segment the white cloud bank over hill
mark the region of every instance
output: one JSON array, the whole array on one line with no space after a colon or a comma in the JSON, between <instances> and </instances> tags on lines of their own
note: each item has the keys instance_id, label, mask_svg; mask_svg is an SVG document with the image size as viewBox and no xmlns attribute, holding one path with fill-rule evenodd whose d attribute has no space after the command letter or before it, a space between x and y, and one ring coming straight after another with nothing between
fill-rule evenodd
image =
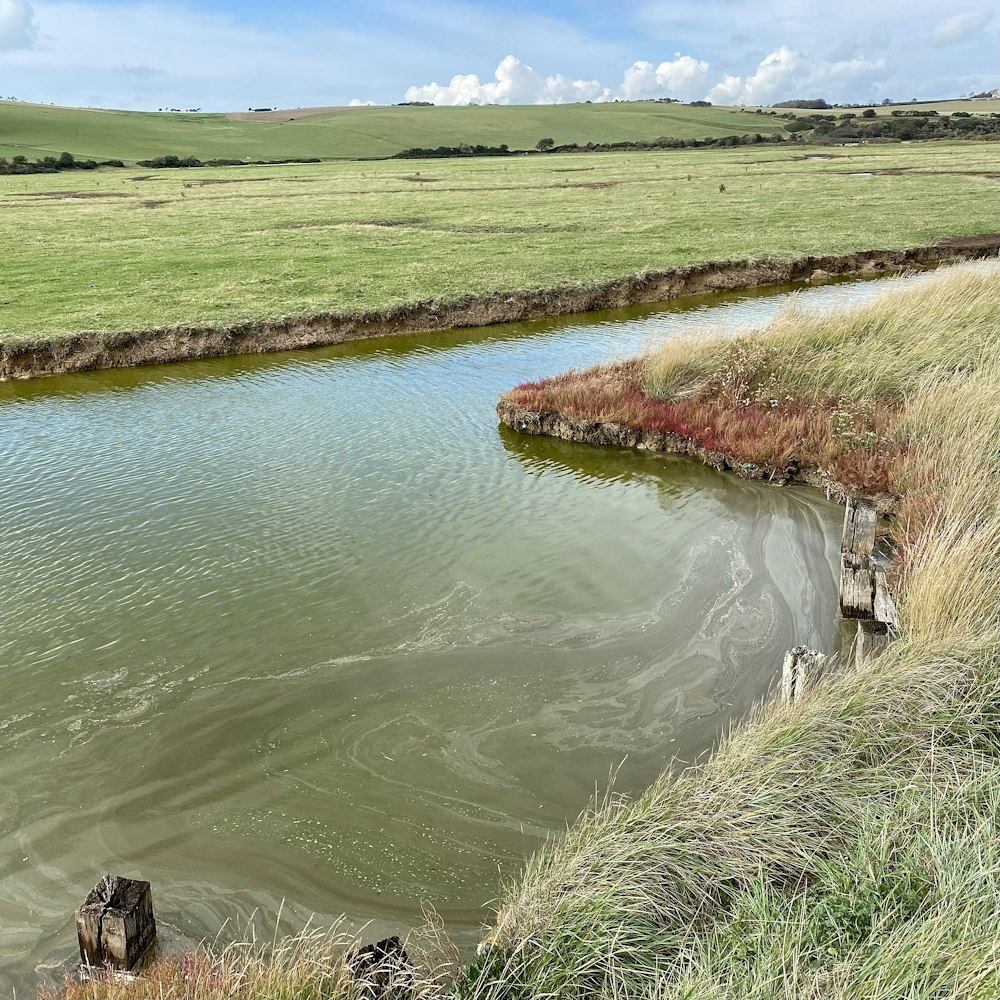
<instances>
[{"instance_id":1,"label":"white cloud bank over hill","mask_svg":"<svg viewBox=\"0 0 1000 1000\"><path fill-rule=\"evenodd\" d=\"M685 101L705 98L719 104L761 105L793 93L803 97L830 95L834 97L848 85L871 81L886 69L886 59L871 60L861 57L841 61L817 60L783 46L767 55L747 77L726 74L712 83L709 63L680 53L656 66L646 61L637 61L625 70L621 84L611 87L596 80L574 80L561 75L544 76L512 55L505 57L496 68L494 81L483 82L476 74L455 75L447 85L433 83L407 88L406 101L426 101L437 105L500 104L536 104L668 98Z\"/></svg>"}]
</instances>

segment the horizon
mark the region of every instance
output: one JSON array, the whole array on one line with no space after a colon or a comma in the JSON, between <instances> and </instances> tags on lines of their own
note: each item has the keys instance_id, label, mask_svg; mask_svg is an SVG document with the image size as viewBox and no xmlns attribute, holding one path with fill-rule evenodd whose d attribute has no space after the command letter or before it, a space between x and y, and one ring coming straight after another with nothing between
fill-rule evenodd
<instances>
[{"instance_id":1,"label":"horizon","mask_svg":"<svg viewBox=\"0 0 1000 1000\"><path fill-rule=\"evenodd\" d=\"M398 102L390 104L360 103L341 105L298 105L293 107L281 106L250 108L175 108L165 107L138 109L108 106L60 104L0 95L0 104L7 103L66 110L119 112L145 114L166 114L243 115L254 112L312 112L363 111L415 106L442 108L451 107L490 107L499 108L566 107L582 104L641 103L673 103L679 106L692 106L692 102L675 101L661 98L615 99L608 101L594 101L515 103L485 102L462 105L438 105L431 102ZM956 102L1000 99L1000 88L994 88L990 91L960 96L941 96L892 102L891 106L939 104ZM839 103L827 102L830 109L878 107L886 102ZM821 109L790 108L779 103L759 106L781 111L804 111ZM749 106L706 103L715 108L742 110ZM801 100L824 99L815 95ZM789 98L782 100L793 101L797 99Z\"/></svg>"}]
</instances>

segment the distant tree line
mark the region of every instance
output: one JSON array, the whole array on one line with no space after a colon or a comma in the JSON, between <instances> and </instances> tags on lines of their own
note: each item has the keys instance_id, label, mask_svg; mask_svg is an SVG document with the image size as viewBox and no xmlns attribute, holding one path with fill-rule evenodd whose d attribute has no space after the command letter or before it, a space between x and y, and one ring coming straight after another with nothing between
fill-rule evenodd
<instances>
[{"instance_id":1,"label":"distant tree line","mask_svg":"<svg viewBox=\"0 0 1000 1000\"><path fill-rule=\"evenodd\" d=\"M93 170L100 166L117 167L125 167L124 163L117 159L98 161L91 159L78 160L71 153L65 152L58 157L47 156L31 162L23 155L14 156L10 161L0 156L0 175L10 175L54 173L66 170Z\"/></svg>"},{"instance_id":2,"label":"distant tree line","mask_svg":"<svg viewBox=\"0 0 1000 1000\"><path fill-rule=\"evenodd\" d=\"M775 103L772 107L779 108L804 109L828 109L832 106L824 99L818 98L812 99L797 99L784 101Z\"/></svg>"},{"instance_id":3,"label":"distant tree line","mask_svg":"<svg viewBox=\"0 0 1000 1000\"><path fill-rule=\"evenodd\" d=\"M434 148L409 148L395 154L394 158L412 158L416 159L485 156L507 156L555 153L582 152L607 152L738 146L784 142L786 138L779 133L765 135L755 133L700 139L681 139L669 137L660 137L655 139L606 143L589 142L585 144L574 143L558 145L549 137L541 139L533 150L511 149L506 145L490 146L465 144L458 146L442 146Z\"/></svg>"},{"instance_id":4,"label":"distant tree line","mask_svg":"<svg viewBox=\"0 0 1000 1000\"><path fill-rule=\"evenodd\" d=\"M518 150L512 150L505 144L497 146L463 144L455 147L443 146L432 148L424 148L416 147L405 149L396 154L392 158L442 158L472 156L504 156L521 155L528 151Z\"/></svg>"},{"instance_id":5,"label":"distant tree line","mask_svg":"<svg viewBox=\"0 0 1000 1000\"><path fill-rule=\"evenodd\" d=\"M974 115L964 112L956 112L950 115L940 115L936 111L894 110L887 116L878 116L874 110L868 109L859 116L850 112L839 115L811 115L797 117L785 124L784 130L808 141L845 141L908 140L1000 136L1000 114Z\"/></svg>"},{"instance_id":6,"label":"distant tree line","mask_svg":"<svg viewBox=\"0 0 1000 1000\"><path fill-rule=\"evenodd\" d=\"M156 157L152 159L136 161L139 166L156 169L169 168L191 168L254 165L276 165L302 163L318 163L322 161L318 158L289 158L258 160L248 160L231 158L213 159L203 161L193 156L181 157L171 154Z\"/></svg>"}]
</instances>

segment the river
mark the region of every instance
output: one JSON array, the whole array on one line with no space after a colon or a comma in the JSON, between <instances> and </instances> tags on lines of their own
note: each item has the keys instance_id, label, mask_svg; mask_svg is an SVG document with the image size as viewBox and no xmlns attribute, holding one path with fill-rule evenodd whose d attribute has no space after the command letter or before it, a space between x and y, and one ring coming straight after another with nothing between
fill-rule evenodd
<instances>
[{"instance_id":1,"label":"river","mask_svg":"<svg viewBox=\"0 0 1000 1000\"><path fill-rule=\"evenodd\" d=\"M280 911L282 930L345 912L371 935L406 930L430 903L462 943L475 939L502 877L515 875L526 855L575 816L616 768L618 789L636 792L673 761L693 761L773 683L784 650L801 642L830 650L838 635L834 570L841 511L816 491L745 482L684 460L519 436L497 426L497 396L518 382L633 353L658 340L714 325L733 331L764 323L792 294L820 309L872 296L880 282L845 282L802 290L720 296L617 312L288 353L0 384L0 994L31 995L39 977L70 969L75 950L74 909L104 871L150 879L162 937L178 947L250 919L270 938Z\"/></svg>"}]
</instances>

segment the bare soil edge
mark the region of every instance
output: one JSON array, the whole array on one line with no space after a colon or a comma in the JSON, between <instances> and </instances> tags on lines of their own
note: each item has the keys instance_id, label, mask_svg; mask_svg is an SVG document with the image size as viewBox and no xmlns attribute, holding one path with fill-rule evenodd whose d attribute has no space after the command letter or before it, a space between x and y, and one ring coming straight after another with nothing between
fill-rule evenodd
<instances>
[{"instance_id":1,"label":"bare soil edge","mask_svg":"<svg viewBox=\"0 0 1000 1000\"><path fill-rule=\"evenodd\" d=\"M547 289L485 293L450 302L422 301L387 310L350 314L329 313L227 326L186 326L117 333L84 332L68 337L39 338L35 343L8 346L0 342L0 379L25 378L78 371L128 367L240 354L263 353L323 346L386 336L498 324L660 302L684 295L739 290L809 279L820 271L824 277L873 275L912 266L967 260L1000 253L1000 233L971 237L957 237L903 250L872 250L843 255L810 256L787 262L766 261L716 262L641 273L588 286L563 286Z\"/></svg>"},{"instance_id":2,"label":"bare soil edge","mask_svg":"<svg viewBox=\"0 0 1000 1000\"><path fill-rule=\"evenodd\" d=\"M694 439L673 433L623 426L618 424L574 419L555 411L539 412L525 410L502 398L497 407L498 416L503 424L521 433L554 437L580 443L628 448L652 452L676 454L694 458L715 469L729 471L748 480L764 480L781 485L799 483L821 488L831 498L842 504L852 497L863 497L872 501L881 515L893 515L899 502L890 494L866 492L849 487L816 469L800 468L796 462L784 468L744 462L735 456L701 447Z\"/></svg>"}]
</instances>

